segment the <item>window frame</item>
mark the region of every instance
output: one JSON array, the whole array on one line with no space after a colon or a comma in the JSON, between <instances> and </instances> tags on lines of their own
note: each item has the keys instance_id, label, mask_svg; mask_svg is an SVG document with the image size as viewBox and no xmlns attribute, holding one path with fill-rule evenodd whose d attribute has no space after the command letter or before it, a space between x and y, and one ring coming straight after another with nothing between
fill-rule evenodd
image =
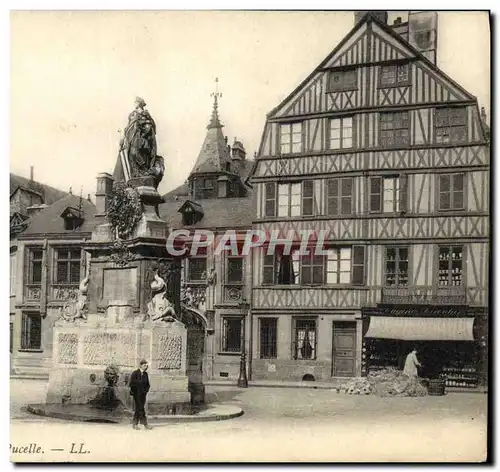
<instances>
[{"instance_id":1,"label":"window frame","mask_svg":"<svg viewBox=\"0 0 500 472\"><path fill-rule=\"evenodd\" d=\"M465 257L465 245L445 245L441 244L437 246L437 284L438 288L457 287L465 287L465 277L466 273L464 265ZM454 270L453 263L458 261L460 264L459 270L455 273L452 271ZM444 254L443 249L447 249L448 259L441 259L439 255ZM461 258L453 258L452 254L455 253L455 249L461 254ZM447 274L443 274L441 270L446 270ZM443 269L444 265L448 265L446 269ZM459 283L449 283L455 281ZM454 267L458 268L457 263ZM457 276L454 280L454 275ZM440 283L442 282L449 282L447 283Z\"/></svg>"},{"instance_id":2,"label":"window frame","mask_svg":"<svg viewBox=\"0 0 500 472\"><path fill-rule=\"evenodd\" d=\"M278 189L277 182L266 182L264 185L264 218L272 218L277 216L277 208L278 194L277 196ZM273 191L272 196L269 191L272 187ZM268 214L268 209L272 209L272 212ZM272 203L272 207L267 204Z\"/></svg>"},{"instance_id":3,"label":"window frame","mask_svg":"<svg viewBox=\"0 0 500 472\"><path fill-rule=\"evenodd\" d=\"M369 177L368 193L369 199L369 214L399 214L407 212L407 201L408 197L407 186L407 174L387 174L385 175L375 175ZM395 179L396 183L392 189L393 197L393 211L385 211L384 205L385 201L385 195L384 182L390 179ZM378 186L379 192L373 192L373 183L378 180L379 181ZM378 209L373 209L374 198L377 198L378 202Z\"/></svg>"},{"instance_id":4,"label":"window frame","mask_svg":"<svg viewBox=\"0 0 500 472\"><path fill-rule=\"evenodd\" d=\"M82 251L80 247L74 247L69 246L65 247L60 247L54 248L53 269L52 283L56 285L66 285L71 286L78 285L81 277L81 273ZM65 264L67 272L65 281L59 280L59 263ZM71 281L71 265L78 263L78 269L77 271L78 279L74 281ZM79 251L79 255L78 259L70 257L73 251ZM67 257L59 257L63 252L67 252Z\"/></svg>"},{"instance_id":5,"label":"window frame","mask_svg":"<svg viewBox=\"0 0 500 472\"><path fill-rule=\"evenodd\" d=\"M378 144L379 148L387 148L389 149L403 147L407 147L411 145L411 116L409 110L404 110L400 111L379 112L378 123ZM406 136L407 140L404 142L396 142L397 132L401 132L402 130L406 130ZM384 132L388 132L392 130L392 137L393 143L389 145L387 141L391 137L383 136ZM392 122L392 128L387 128L383 129L383 124ZM407 123L407 126L400 126L396 127L394 123ZM398 122L397 117L406 115L406 118L401 118ZM382 118L387 118L389 117L393 118L390 120L385 120Z\"/></svg>"},{"instance_id":6,"label":"window frame","mask_svg":"<svg viewBox=\"0 0 500 472\"><path fill-rule=\"evenodd\" d=\"M242 352L244 342L243 335L244 325L243 327L244 320L244 316L234 315L221 315L221 321L222 327L221 332L220 345L221 353L226 354L231 354L235 355L243 353ZM238 349L228 349L228 340L227 329L229 325L228 322L230 321L239 321L240 326L239 347Z\"/></svg>"},{"instance_id":7,"label":"window frame","mask_svg":"<svg viewBox=\"0 0 500 472\"><path fill-rule=\"evenodd\" d=\"M278 343L278 317L259 317L259 359L277 359ZM263 343L263 322L274 327L270 330L268 330L267 337L266 341L267 342ZM264 345L266 349L262 349ZM269 331L272 333L269 336ZM269 337L271 339L269 342ZM274 333L272 332L274 329Z\"/></svg>"},{"instance_id":8,"label":"window frame","mask_svg":"<svg viewBox=\"0 0 500 472\"><path fill-rule=\"evenodd\" d=\"M410 247L403 245L391 245L385 247L384 279L384 286L390 288L402 287L407 288L410 282ZM394 276L395 284L388 284L388 262L394 262ZM400 282L401 277L400 268L400 264L406 262L406 284ZM395 257L394 261L389 259L388 250L395 250ZM402 249L407 251L407 259L405 260L401 259L400 252Z\"/></svg>"},{"instance_id":9,"label":"window frame","mask_svg":"<svg viewBox=\"0 0 500 472\"><path fill-rule=\"evenodd\" d=\"M455 144L463 144L468 142L469 135L468 124L468 110L466 106L442 106L434 108L434 144L442 144L446 145ZM447 118L448 124L444 125L439 124L439 113L443 111L449 112L460 110L463 114L464 124L451 124L451 118L449 114ZM438 130L444 130L448 129L448 136L450 137L448 141L442 141L438 140ZM453 132L458 129L463 129L463 139L460 140L452 139Z\"/></svg>"},{"instance_id":10,"label":"window frame","mask_svg":"<svg viewBox=\"0 0 500 472\"><path fill-rule=\"evenodd\" d=\"M347 286L351 285L352 277L353 253L352 246L334 246L327 249L328 254L324 256L325 274L324 279L325 285L332 286ZM328 274L336 274L337 282L328 282ZM346 282L341 282L341 274L349 273L349 280ZM347 261L349 261L349 270L342 270L342 261ZM349 250L349 259L342 258L342 250ZM330 263L334 264L335 262L336 267L332 269L330 267ZM335 254L336 258L332 258L333 254Z\"/></svg>"},{"instance_id":11,"label":"window frame","mask_svg":"<svg viewBox=\"0 0 500 472\"><path fill-rule=\"evenodd\" d=\"M304 127L302 121L292 121L285 123L279 123L279 145L278 147L280 155L286 155L299 154L304 152ZM294 150L294 144L298 144L294 139L294 135L300 135L300 150ZM296 132L294 133L293 129L294 125L300 125L300 132ZM283 140L283 135L288 135L289 142L285 143ZM288 133L283 133L283 131L287 126L291 127ZM283 149L284 145L289 148L284 153Z\"/></svg>"},{"instance_id":12,"label":"window frame","mask_svg":"<svg viewBox=\"0 0 500 472\"><path fill-rule=\"evenodd\" d=\"M21 338L20 347L19 351L23 351L42 352L42 339L43 323L41 314L39 312L29 311L23 311L21 318ZM33 319L36 318L39 325L38 339L36 339L37 335L32 333L33 325ZM35 339L38 343L35 345L33 345L33 336Z\"/></svg>"},{"instance_id":13,"label":"window frame","mask_svg":"<svg viewBox=\"0 0 500 472\"><path fill-rule=\"evenodd\" d=\"M191 256L186 259L186 281L189 283L206 283L207 278L208 260L207 255L197 255L195 256ZM191 265L193 260L205 260L205 267L200 279L191 279ZM203 273L206 275L203 279Z\"/></svg>"},{"instance_id":14,"label":"window frame","mask_svg":"<svg viewBox=\"0 0 500 472\"><path fill-rule=\"evenodd\" d=\"M358 80L358 67L352 67L350 68L336 69L330 70L328 76L327 89L327 93L332 93L350 91L355 91L359 89ZM354 79L353 83L348 83L346 86L346 82L345 78L348 73L354 73ZM337 74L341 74L341 84L338 86L334 86L334 82L333 78Z\"/></svg>"},{"instance_id":15,"label":"window frame","mask_svg":"<svg viewBox=\"0 0 500 472\"><path fill-rule=\"evenodd\" d=\"M245 277L245 261L243 256L239 255L235 256L228 253L226 257L225 272L225 284L232 286L240 286L244 285ZM235 260L240 261L241 265L241 279L237 281L231 281L229 276L230 274L230 264Z\"/></svg>"},{"instance_id":16,"label":"window frame","mask_svg":"<svg viewBox=\"0 0 500 472\"><path fill-rule=\"evenodd\" d=\"M292 328L292 359L297 361L311 361L317 359L317 348L318 344L317 340L318 336L318 328L317 317L307 317L302 316L298 317L293 317ZM298 324L303 322L304 326L304 331L309 332L314 331L314 344L312 347L313 349L311 357L301 357L300 359L298 355L299 351L299 329ZM312 330L308 325L314 324L314 328ZM306 335L304 334L304 340Z\"/></svg>"},{"instance_id":17,"label":"window frame","mask_svg":"<svg viewBox=\"0 0 500 472\"><path fill-rule=\"evenodd\" d=\"M411 85L411 68L409 62L393 62L395 63L381 64L378 71L378 88L388 88ZM384 82L383 78L384 76L384 68L394 68L394 82ZM400 68L405 67L407 68L406 80L398 80L398 73Z\"/></svg>"},{"instance_id":18,"label":"window frame","mask_svg":"<svg viewBox=\"0 0 500 472\"><path fill-rule=\"evenodd\" d=\"M466 188L466 172L453 172L451 173L442 173L438 174L437 185L438 185L437 192L437 207L440 212L459 211L465 210L466 206L466 202L465 200L467 195ZM447 193L449 194L449 208L442 208L442 195ZM445 177L449 177L449 191L442 191L442 179ZM454 203L456 198L455 194L459 194L462 193L462 205L459 207L454 207ZM455 181L458 176L460 176L462 180L462 190L455 190L454 185Z\"/></svg>"},{"instance_id":19,"label":"window frame","mask_svg":"<svg viewBox=\"0 0 500 472\"><path fill-rule=\"evenodd\" d=\"M336 177L326 179L325 186L325 208L326 216L349 216L354 214L353 196L354 196L354 177ZM350 188L351 190L350 195L343 195L344 185L344 181L350 181ZM333 182L336 181L337 189L337 195L330 195L330 182ZM344 199L350 199L350 212L343 212L343 203ZM337 212L330 212L330 206L333 199L337 200Z\"/></svg>"},{"instance_id":20,"label":"window frame","mask_svg":"<svg viewBox=\"0 0 500 472\"><path fill-rule=\"evenodd\" d=\"M37 286L41 286L43 278L43 265L44 251L43 247L39 246L26 247L27 265L28 272L27 283L28 285ZM40 266L40 281L34 281L34 264L39 262ZM41 257L35 259L34 254L36 253L40 253Z\"/></svg>"},{"instance_id":21,"label":"window frame","mask_svg":"<svg viewBox=\"0 0 500 472\"><path fill-rule=\"evenodd\" d=\"M276 206L277 208L276 217L281 218L296 218L302 216L302 202L303 188L302 181L292 181L288 182L278 182L276 186ZM285 215L280 214L280 207L283 207L284 205L280 203L280 188L287 188L286 198L287 202L287 211ZM299 189L298 198L298 204L292 205L293 196L297 196L297 194L293 192L294 188ZM298 209L298 214L292 214L292 209ZM313 199L314 197L314 190L313 192Z\"/></svg>"},{"instance_id":22,"label":"window frame","mask_svg":"<svg viewBox=\"0 0 500 472\"><path fill-rule=\"evenodd\" d=\"M327 131L328 141L328 149L334 151L351 150L356 147L356 143L355 139L356 135L356 126L355 115L345 115L338 117L333 117L328 120L328 127ZM336 121L340 121L339 134L340 132L339 141L339 147L332 147L332 124ZM351 128L350 126L351 133L350 140L351 138L351 146L344 146L344 140L349 138L344 136L345 130L350 128L344 126L344 120L349 120L347 119L351 120Z\"/></svg>"}]
</instances>

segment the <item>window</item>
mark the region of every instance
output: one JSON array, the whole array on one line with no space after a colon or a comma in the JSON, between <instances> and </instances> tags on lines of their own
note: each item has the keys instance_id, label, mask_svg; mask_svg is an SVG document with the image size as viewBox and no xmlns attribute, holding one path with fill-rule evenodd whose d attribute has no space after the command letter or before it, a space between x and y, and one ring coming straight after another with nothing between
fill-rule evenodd
<instances>
[{"instance_id":1,"label":"window","mask_svg":"<svg viewBox=\"0 0 500 472\"><path fill-rule=\"evenodd\" d=\"M408 247L386 247L386 260L385 283L386 286L408 286Z\"/></svg>"},{"instance_id":2,"label":"window","mask_svg":"<svg viewBox=\"0 0 500 472\"><path fill-rule=\"evenodd\" d=\"M352 214L353 180L352 178L338 178L334 179L327 179L326 199L327 197L326 207L328 216L347 215Z\"/></svg>"},{"instance_id":3,"label":"window","mask_svg":"<svg viewBox=\"0 0 500 472\"><path fill-rule=\"evenodd\" d=\"M228 284L241 284L243 281L243 258L238 256L228 256L227 259L227 280L226 278Z\"/></svg>"},{"instance_id":4,"label":"window","mask_svg":"<svg viewBox=\"0 0 500 472\"><path fill-rule=\"evenodd\" d=\"M14 297L16 290L16 283L17 279L16 274L17 276L16 265L16 253L12 254L10 254L10 295Z\"/></svg>"},{"instance_id":5,"label":"window","mask_svg":"<svg viewBox=\"0 0 500 472\"><path fill-rule=\"evenodd\" d=\"M353 117L345 117L343 118L335 118L330 120L330 149L348 149L353 147Z\"/></svg>"},{"instance_id":6,"label":"window","mask_svg":"<svg viewBox=\"0 0 500 472\"><path fill-rule=\"evenodd\" d=\"M410 144L409 121L409 115L408 111L399 112L380 113L380 115L379 146L384 147L405 146Z\"/></svg>"},{"instance_id":7,"label":"window","mask_svg":"<svg viewBox=\"0 0 500 472\"><path fill-rule=\"evenodd\" d=\"M316 358L316 319L306 318L298 318L294 320L294 337L293 335L294 344L292 352L295 360L306 359L310 359L312 360Z\"/></svg>"},{"instance_id":8,"label":"window","mask_svg":"<svg viewBox=\"0 0 500 472\"><path fill-rule=\"evenodd\" d=\"M314 215L314 180L307 180L302 182L302 216L310 216Z\"/></svg>"},{"instance_id":9,"label":"window","mask_svg":"<svg viewBox=\"0 0 500 472\"><path fill-rule=\"evenodd\" d=\"M435 143L456 143L465 142L467 139L467 111L465 107L455 107L451 108L437 108L435 112Z\"/></svg>"},{"instance_id":10,"label":"window","mask_svg":"<svg viewBox=\"0 0 500 472\"><path fill-rule=\"evenodd\" d=\"M40 285L42 280L42 271L43 249L29 249L28 254L28 261L29 265L28 274L28 283L32 285Z\"/></svg>"},{"instance_id":11,"label":"window","mask_svg":"<svg viewBox=\"0 0 500 472\"><path fill-rule=\"evenodd\" d=\"M306 285L320 285L324 284L324 256L312 254L312 250L310 255L303 255L301 262L300 275L301 284Z\"/></svg>"},{"instance_id":12,"label":"window","mask_svg":"<svg viewBox=\"0 0 500 472\"><path fill-rule=\"evenodd\" d=\"M22 315L21 345L21 350L41 350L41 334L42 322L41 317L39 313L30 313L24 312Z\"/></svg>"},{"instance_id":13,"label":"window","mask_svg":"<svg viewBox=\"0 0 500 472\"><path fill-rule=\"evenodd\" d=\"M338 248L328 249L326 276L326 284L349 284L351 280L351 247L346 247L344 248Z\"/></svg>"},{"instance_id":14,"label":"window","mask_svg":"<svg viewBox=\"0 0 500 472\"><path fill-rule=\"evenodd\" d=\"M370 180L370 212L376 212L393 213L406 211L406 204L407 194L406 190L407 184L407 178L405 174L404 176L395 176L373 177Z\"/></svg>"},{"instance_id":15,"label":"window","mask_svg":"<svg viewBox=\"0 0 500 472\"><path fill-rule=\"evenodd\" d=\"M455 246L451 247L439 247L438 286L458 286L462 285L463 263L463 248L460 246Z\"/></svg>"},{"instance_id":16,"label":"window","mask_svg":"<svg viewBox=\"0 0 500 472\"><path fill-rule=\"evenodd\" d=\"M10 322L10 353L13 353L13 349L14 333L14 323L12 322ZM11 313L11 317L13 317L13 315L15 314Z\"/></svg>"},{"instance_id":17,"label":"window","mask_svg":"<svg viewBox=\"0 0 500 472\"><path fill-rule=\"evenodd\" d=\"M300 123L282 124L280 127L280 146L281 154L298 153L302 151L302 123L298 122Z\"/></svg>"},{"instance_id":18,"label":"window","mask_svg":"<svg viewBox=\"0 0 500 472\"><path fill-rule=\"evenodd\" d=\"M380 86L404 85L409 82L409 64L393 64L391 65L385 65L380 68Z\"/></svg>"},{"instance_id":19,"label":"window","mask_svg":"<svg viewBox=\"0 0 500 472\"><path fill-rule=\"evenodd\" d=\"M455 210L464 208L464 174L461 173L457 174L443 174L439 176L439 210Z\"/></svg>"},{"instance_id":20,"label":"window","mask_svg":"<svg viewBox=\"0 0 500 472\"><path fill-rule=\"evenodd\" d=\"M223 321L222 352L231 352L240 353L242 345L242 325L243 319L240 317L224 317L222 321Z\"/></svg>"},{"instance_id":21,"label":"window","mask_svg":"<svg viewBox=\"0 0 500 472\"><path fill-rule=\"evenodd\" d=\"M277 357L277 318L259 318L260 328L260 359L273 359Z\"/></svg>"},{"instance_id":22,"label":"window","mask_svg":"<svg viewBox=\"0 0 500 472\"><path fill-rule=\"evenodd\" d=\"M334 71L330 72L329 81L328 91L332 92L357 89L357 69L349 69L351 70L339 71Z\"/></svg>"},{"instance_id":23,"label":"window","mask_svg":"<svg viewBox=\"0 0 500 472\"><path fill-rule=\"evenodd\" d=\"M301 182L297 182L293 183L278 184L278 216L281 217L300 216L301 210Z\"/></svg>"},{"instance_id":24,"label":"window","mask_svg":"<svg viewBox=\"0 0 500 472\"><path fill-rule=\"evenodd\" d=\"M264 211L265 217L272 217L276 216L276 185L273 181L272 183L265 183L265 207Z\"/></svg>"},{"instance_id":25,"label":"window","mask_svg":"<svg viewBox=\"0 0 500 472\"><path fill-rule=\"evenodd\" d=\"M187 273L188 277L188 281L195 282L201 282L206 280L206 276L207 262L206 257L192 257L188 259L188 269Z\"/></svg>"},{"instance_id":26,"label":"window","mask_svg":"<svg viewBox=\"0 0 500 472\"><path fill-rule=\"evenodd\" d=\"M79 283L80 277L80 271L81 249L56 249L56 264L54 281L58 284L75 284Z\"/></svg>"},{"instance_id":27,"label":"window","mask_svg":"<svg viewBox=\"0 0 500 472\"><path fill-rule=\"evenodd\" d=\"M287 255L276 253L273 255L264 254L263 265L263 284L274 284L283 285L298 284L299 280L300 262L298 253L295 251L291 251L291 254Z\"/></svg>"},{"instance_id":28,"label":"window","mask_svg":"<svg viewBox=\"0 0 500 472\"><path fill-rule=\"evenodd\" d=\"M352 285L364 285L365 281L365 246L353 246L353 257L352 264L353 268L352 271Z\"/></svg>"}]
</instances>

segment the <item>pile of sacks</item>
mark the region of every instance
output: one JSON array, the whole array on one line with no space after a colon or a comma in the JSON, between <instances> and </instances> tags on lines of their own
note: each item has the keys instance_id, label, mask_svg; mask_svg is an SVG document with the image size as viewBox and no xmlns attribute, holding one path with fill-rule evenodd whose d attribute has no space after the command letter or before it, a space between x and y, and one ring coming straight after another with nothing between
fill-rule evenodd
<instances>
[{"instance_id":1,"label":"pile of sacks","mask_svg":"<svg viewBox=\"0 0 500 472\"><path fill-rule=\"evenodd\" d=\"M344 393L352 395L368 395L373 393L372 386L365 376L360 378L355 378L344 384L337 389L337 393Z\"/></svg>"},{"instance_id":2,"label":"pile of sacks","mask_svg":"<svg viewBox=\"0 0 500 472\"><path fill-rule=\"evenodd\" d=\"M388 368L379 371L371 372L367 375L367 380L372 387L373 392L377 395L382 397L391 396L398 396L402 397L409 396L414 397L427 395L427 391L426 387L422 385L421 381L417 378L409 377L402 372L392 368Z\"/></svg>"}]
</instances>

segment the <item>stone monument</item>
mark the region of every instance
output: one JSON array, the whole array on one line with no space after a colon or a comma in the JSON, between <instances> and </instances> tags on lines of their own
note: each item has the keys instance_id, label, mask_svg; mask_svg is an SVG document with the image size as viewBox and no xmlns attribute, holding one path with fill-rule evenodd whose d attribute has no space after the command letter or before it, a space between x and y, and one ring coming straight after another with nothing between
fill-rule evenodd
<instances>
[{"instance_id":1,"label":"stone monument","mask_svg":"<svg viewBox=\"0 0 500 472\"><path fill-rule=\"evenodd\" d=\"M130 410L132 406L128 385L129 376L143 358L148 359L151 389L148 395L148 414L190 413L193 404L204 404L204 390L201 372L206 321L202 315L181 305L180 261L171 257L166 251L167 223L160 218L158 208L163 201L157 190L165 170L163 158L156 153L156 124L146 108L145 101L138 97L135 108L130 115L120 145L114 180L109 174L99 174L97 181L96 203L99 221L85 250L91 255L88 273L82 282L77 300L63 308L54 328L54 351L46 404L91 405L101 408Z\"/></svg>"}]
</instances>

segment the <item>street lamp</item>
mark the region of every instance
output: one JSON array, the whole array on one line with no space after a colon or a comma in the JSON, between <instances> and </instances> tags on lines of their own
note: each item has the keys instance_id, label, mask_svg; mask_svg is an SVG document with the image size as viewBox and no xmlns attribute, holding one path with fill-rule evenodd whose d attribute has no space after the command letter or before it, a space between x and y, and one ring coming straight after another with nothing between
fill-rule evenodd
<instances>
[{"instance_id":1,"label":"street lamp","mask_svg":"<svg viewBox=\"0 0 500 472\"><path fill-rule=\"evenodd\" d=\"M240 388L248 388L248 382L246 364L246 335L245 337L246 331L245 327L246 325L246 317L244 317L242 327L241 346L240 369L239 377L236 385ZM249 305L244 299L240 304L240 307L248 311Z\"/></svg>"}]
</instances>

